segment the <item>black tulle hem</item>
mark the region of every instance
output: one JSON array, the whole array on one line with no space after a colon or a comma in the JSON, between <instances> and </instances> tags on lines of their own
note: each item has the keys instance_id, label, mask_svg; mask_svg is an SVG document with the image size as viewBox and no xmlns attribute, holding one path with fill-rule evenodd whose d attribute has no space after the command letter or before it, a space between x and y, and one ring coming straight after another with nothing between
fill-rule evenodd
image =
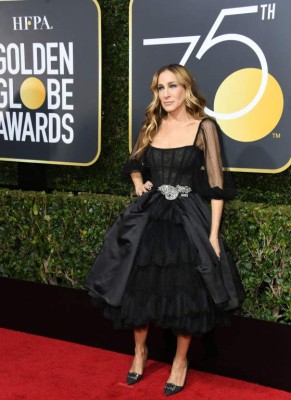
<instances>
[{"instance_id":1,"label":"black tulle hem","mask_svg":"<svg viewBox=\"0 0 291 400\"><path fill-rule=\"evenodd\" d=\"M93 304L103 310L104 317L112 321L114 329L119 330L140 328L145 327L151 324L170 330L175 334L194 335L207 333L212 330L217 326L226 326L230 325L230 317L228 313L215 307L209 308L208 311L198 312L191 311L186 315L180 316L167 314L162 311L158 313L153 309L146 313L142 312L127 313L123 316L123 307L113 307L93 297ZM125 308L131 308L124 303Z\"/></svg>"},{"instance_id":2,"label":"black tulle hem","mask_svg":"<svg viewBox=\"0 0 291 400\"><path fill-rule=\"evenodd\" d=\"M115 329L139 328L147 325L151 323L169 330L176 334L202 334L208 332L218 325L222 326L229 324L229 317L228 313L216 306L213 302L206 289L198 271L194 264L186 263L179 264L163 265L152 264L141 266L135 265L133 269L120 307L114 307L93 297L93 303L97 306L102 308L104 317L112 321Z\"/></svg>"}]
</instances>

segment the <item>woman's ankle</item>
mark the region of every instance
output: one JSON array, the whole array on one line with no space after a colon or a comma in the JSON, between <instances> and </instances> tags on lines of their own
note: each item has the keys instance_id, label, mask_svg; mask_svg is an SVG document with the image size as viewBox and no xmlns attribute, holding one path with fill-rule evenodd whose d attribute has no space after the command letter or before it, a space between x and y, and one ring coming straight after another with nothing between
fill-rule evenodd
<instances>
[{"instance_id":1,"label":"woman's ankle","mask_svg":"<svg viewBox=\"0 0 291 400\"><path fill-rule=\"evenodd\" d=\"M176 367L181 367L181 368L185 366L187 366L188 361L187 356L185 357L178 357L176 355L173 361L173 365L178 366Z\"/></svg>"},{"instance_id":2,"label":"woman's ankle","mask_svg":"<svg viewBox=\"0 0 291 400\"><path fill-rule=\"evenodd\" d=\"M146 355L147 351L147 347L146 344L142 344L144 345L136 345L135 348L135 354L138 355L142 355L142 356Z\"/></svg>"}]
</instances>

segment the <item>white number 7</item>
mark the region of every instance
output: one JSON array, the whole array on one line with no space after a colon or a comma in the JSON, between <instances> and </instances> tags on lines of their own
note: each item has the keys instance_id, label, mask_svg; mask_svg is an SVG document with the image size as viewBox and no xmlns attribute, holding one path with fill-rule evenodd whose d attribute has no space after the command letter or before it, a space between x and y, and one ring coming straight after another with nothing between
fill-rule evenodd
<instances>
[{"instance_id":1,"label":"white number 7","mask_svg":"<svg viewBox=\"0 0 291 400\"><path fill-rule=\"evenodd\" d=\"M262 77L259 89L252 101L246 106L240 110L229 114L217 113L207 108L205 108L206 113L219 119L226 120L234 119L244 115L254 108L261 99L266 89L268 78L268 65L264 54L260 47L252 40L246 36L238 34L226 34L213 37L223 20L225 16L234 15L239 15L258 12L258 6L249 6L247 7L240 7L236 8L222 9L196 55L196 58L201 59L204 54L212 47L217 44L226 41L237 41L245 44L251 48L254 51L258 58L260 63L262 73ZM158 45L167 44L190 43L180 62L181 65L185 65L193 51L201 36L189 36L187 37L157 38L155 39L144 39L143 44L146 45Z\"/></svg>"}]
</instances>

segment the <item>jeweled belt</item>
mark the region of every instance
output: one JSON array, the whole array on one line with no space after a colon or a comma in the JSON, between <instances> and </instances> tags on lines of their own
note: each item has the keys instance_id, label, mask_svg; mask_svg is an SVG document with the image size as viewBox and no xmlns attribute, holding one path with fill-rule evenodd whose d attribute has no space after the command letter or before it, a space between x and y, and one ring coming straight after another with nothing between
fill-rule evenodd
<instances>
[{"instance_id":1,"label":"jeweled belt","mask_svg":"<svg viewBox=\"0 0 291 400\"><path fill-rule=\"evenodd\" d=\"M177 186L165 185L165 184L161 186L156 189L161 192L165 197L168 200L175 200L179 195L183 197L188 197L188 192L189 194L192 190L189 186L185 186L175 185Z\"/></svg>"}]
</instances>

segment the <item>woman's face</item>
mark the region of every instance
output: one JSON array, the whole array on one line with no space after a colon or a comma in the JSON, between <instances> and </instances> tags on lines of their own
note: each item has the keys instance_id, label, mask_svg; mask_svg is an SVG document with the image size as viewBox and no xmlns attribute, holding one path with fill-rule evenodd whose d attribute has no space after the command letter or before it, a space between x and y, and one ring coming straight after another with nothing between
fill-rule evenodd
<instances>
[{"instance_id":1,"label":"woman's face","mask_svg":"<svg viewBox=\"0 0 291 400\"><path fill-rule=\"evenodd\" d=\"M162 106L167 113L175 112L186 108L185 103L186 91L183 85L179 83L175 74L168 70L166 70L159 75L157 88L158 88L159 99L160 99Z\"/></svg>"}]
</instances>

